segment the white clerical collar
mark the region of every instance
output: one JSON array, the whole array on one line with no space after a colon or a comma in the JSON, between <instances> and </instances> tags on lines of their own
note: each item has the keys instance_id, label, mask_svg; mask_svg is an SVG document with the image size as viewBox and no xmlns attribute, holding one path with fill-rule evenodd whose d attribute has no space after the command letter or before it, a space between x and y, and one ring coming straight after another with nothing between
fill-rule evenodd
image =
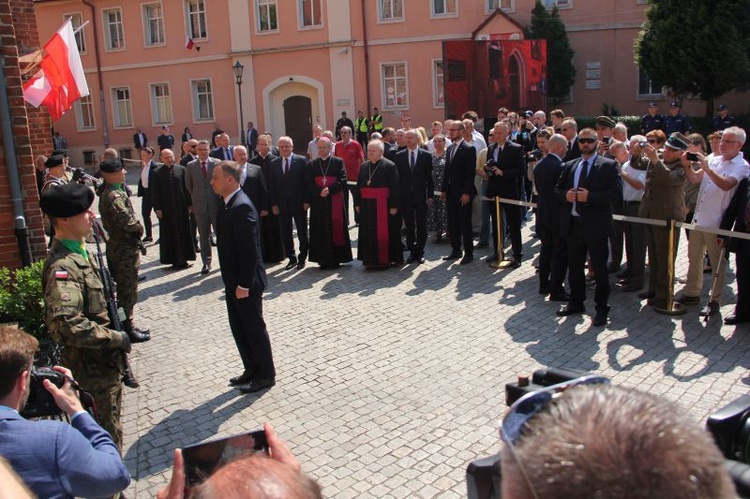
<instances>
[{"instance_id":1,"label":"white clerical collar","mask_svg":"<svg viewBox=\"0 0 750 499\"><path fill-rule=\"evenodd\" d=\"M241 188L239 187L229 195L228 196L224 198L225 205L227 205L231 199L235 194L241 190Z\"/></svg>"}]
</instances>

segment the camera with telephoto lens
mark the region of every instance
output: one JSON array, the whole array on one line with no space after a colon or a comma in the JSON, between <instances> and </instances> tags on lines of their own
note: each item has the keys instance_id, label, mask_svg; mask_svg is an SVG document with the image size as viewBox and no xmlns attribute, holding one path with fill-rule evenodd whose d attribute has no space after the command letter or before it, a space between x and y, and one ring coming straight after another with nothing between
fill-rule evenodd
<instances>
[{"instance_id":1,"label":"camera with telephoto lens","mask_svg":"<svg viewBox=\"0 0 750 499\"><path fill-rule=\"evenodd\" d=\"M65 378L62 374L47 367L33 367L31 371L30 380L30 393L26 404L19 413L26 419L46 417L56 417L62 415L63 411L58 407L52 395L44 386L43 380L48 380L60 389L64 384Z\"/></svg>"},{"instance_id":2,"label":"camera with telephoto lens","mask_svg":"<svg viewBox=\"0 0 750 499\"><path fill-rule=\"evenodd\" d=\"M709 416L706 426L719 448L726 458L725 467L735 486L738 497L750 497L750 395L744 395ZM469 499L502 499L502 475L500 454L493 455L470 462L467 468L467 486ZM568 369L548 368L535 371L529 380L529 375L519 375L516 382L506 384L506 405L509 407L523 396L549 386L573 380L594 373Z\"/></svg>"},{"instance_id":3,"label":"camera with telephoto lens","mask_svg":"<svg viewBox=\"0 0 750 499\"><path fill-rule=\"evenodd\" d=\"M498 163L493 159L488 159L485 163L484 168L485 172L490 176L494 176L493 168L494 168L498 167Z\"/></svg>"}]
</instances>

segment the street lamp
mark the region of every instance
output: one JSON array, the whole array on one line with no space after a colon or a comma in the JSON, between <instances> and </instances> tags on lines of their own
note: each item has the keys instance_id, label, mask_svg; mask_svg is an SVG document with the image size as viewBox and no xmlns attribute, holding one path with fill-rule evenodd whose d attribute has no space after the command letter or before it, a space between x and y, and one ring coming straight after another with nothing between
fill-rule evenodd
<instances>
[{"instance_id":1,"label":"street lamp","mask_svg":"<svg viewBox=\"0 0 750 499\"><path fill-rule=\"evenodd\" d=\"M243 105L243 101L242 97L241 88L243 82L242 78L244 70L244 66L238 61L232 66L232 67L236 83L238 87L239 98L240 116L241 144L244 146L246 145L246 134L244 126Z\"/></svg>"}]
</instances>

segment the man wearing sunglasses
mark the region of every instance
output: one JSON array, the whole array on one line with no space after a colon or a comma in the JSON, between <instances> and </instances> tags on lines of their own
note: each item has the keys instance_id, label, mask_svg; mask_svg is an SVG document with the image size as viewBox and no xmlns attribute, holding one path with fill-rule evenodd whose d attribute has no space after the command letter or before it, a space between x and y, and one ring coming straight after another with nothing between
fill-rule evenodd
<instances>
[{"instance_id":1,"label":"man wearing sunglasses","mask_svg":"<svg viewBox=\"0 0 750 499\"><path fill-rule=\"evenodd\" d=\"M585 312L586 287L584 267L588 253L594 270L596 287L595 292L596 314L592 324L597 327L606 325L609 308L608 302L610 288L607 265L608 251L608 239L613 233L612 205L622 201L622 183L617 162L597 154L597 132L590 128L585 128L577 135L582 158L567 162L555 188L556 197L562 204L560 230L562 237L567 237L570 296L569 303L558 310L557 315L563 317Z\"/></svg>"}]
</instances>

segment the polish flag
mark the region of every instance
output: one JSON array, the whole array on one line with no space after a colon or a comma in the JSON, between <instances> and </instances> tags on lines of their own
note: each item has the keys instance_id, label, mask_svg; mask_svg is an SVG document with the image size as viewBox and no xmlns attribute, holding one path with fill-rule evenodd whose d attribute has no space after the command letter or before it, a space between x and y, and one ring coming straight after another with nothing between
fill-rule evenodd
<instances>
[{"instance_id":1,"label":"polish flag","mask_svg":"<svg viewBox=\"0 0 750 499\"><path fill-rule=\"evenodd\" d=\"M191 50L195 47L196 51L200 51L201 47L197 46L193 40L188 36L186 34L186 38L185 47L189 50Z\"/></svg>"},{"instance_id":2,"label":"polish flag","mask_svg":"<svg viewBox=\"0 0 750 499\"><path fill-rule=\"evenodd\" d=\"M82 97L89 95L89 91L70 19L68 19L64 24L43 47L43 55L40 64L40 69L23 87L24 99L30 104L36 107L43 106L47 109L53 121L57 120L67 111L71 108L74 102Z\"/></svg>"}]
</instances>

